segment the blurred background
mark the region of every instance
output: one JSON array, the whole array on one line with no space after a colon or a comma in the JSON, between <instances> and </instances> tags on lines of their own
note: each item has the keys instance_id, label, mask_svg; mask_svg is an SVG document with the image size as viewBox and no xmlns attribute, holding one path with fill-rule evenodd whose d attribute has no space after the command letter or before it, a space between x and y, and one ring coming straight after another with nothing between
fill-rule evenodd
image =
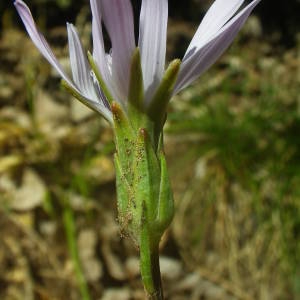
<instances>
[{"instance_id":1,"label":"blurred background","mask_svg":"<svg viewBox=\"0 0 300 300\"><path fill-rule=\"evenodd\" d=\"M166 151L176 202L176 216L161 245L161 266L166 299L174 300L185 299L246 299L300 299L300 41L299 20L300 4L299 0L273 1L263 0L226 54L192 86L174 98L170 106L166 130ZM112 300L143 299L144 294L139 277L138 254L129 240L120 237L116 219L115 178L113 162L114 146L112 132L105 121L83 106L61 89L59 77L37 51L28 37L11 1L0 1L0 274L0 300L58 299L97 299ZM91 17L88 0L27 0L41 31L47 38L63 65L68 69L68 52L65 21L76 23L86 49L91 49ZM211 1L203 0L178 1L171 0L168 39L168 60L182 56ZM133 1L137 19L141 1Z\"/></svg>"}]
</instances>

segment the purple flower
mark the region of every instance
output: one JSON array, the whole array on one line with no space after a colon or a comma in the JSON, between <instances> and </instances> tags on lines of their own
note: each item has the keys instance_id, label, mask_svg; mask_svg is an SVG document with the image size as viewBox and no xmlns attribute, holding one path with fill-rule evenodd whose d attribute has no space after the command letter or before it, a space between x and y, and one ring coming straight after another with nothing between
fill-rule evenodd
<instances>
[{"instance_id":1,"label":"purple flower","mask_svg":"<svg viewBox=\"0 0 300 300\"><path fill-rule=\"evenodd\" d=\"M130 0L90 0L93 19L92 24L93 46L93 59L97 68L97 72L90 66L75 28L72 24L67 24L72 80L57 60L43 36L37 29L30 11L26 4L20 0L16 0L14 4L24 24L29 35L36 46L43 55L61 76L76 97L95 110L99 112L108 120L112 122L112 115L106 91L116 101L126 107L128 96L131 64L134 51L138 46L140 51L144 90L144 103L145 107L149 105L155 92L160 84L165 71L166 42L168 11L168 0L142 0L138 45L135 44L133 13ZM240 9L245 0L216 0L207 12L193 38L182 61L176 83L173 91L173 95L189 85L206 71L222 54L232 42L254 8L261 0L254 0L242 9ZM102 25L103 23L108 33L112 46L110 53L105 53Z\"/></svg>"}]
</instances>

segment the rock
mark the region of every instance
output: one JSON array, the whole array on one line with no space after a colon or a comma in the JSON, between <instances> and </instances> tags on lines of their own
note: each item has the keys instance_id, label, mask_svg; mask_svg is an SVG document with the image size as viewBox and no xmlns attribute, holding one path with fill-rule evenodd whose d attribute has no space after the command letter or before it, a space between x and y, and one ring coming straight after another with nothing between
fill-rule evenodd
<instances>
[{"instance_id":1,"label":"rock","mask_svg":"<svg viewBox=\"0 0 300 300\"><path fill-rule=\"evenodd\" d=\"M83 268L85 276L88 281L95 281L99 280L102 276L103 272L101 263L99 259L97 259L96 255L97 235L95 231L91 229L84 229L79 233L78 242L78 246L80 258Z\"/></svg>"},{"instance_id":2,"label":"rock","mask_svg":"<svg viewBox=\"0 0 300 300\"><path fill-rule=\"evenodd\" d=\"M116 288L112 289L108 289L106 290L101 298L101 300L127 300L131 299L131 294L129 290L130 289L125 288L119 289Z\"/></svg>"},{"instance_id":3,"label":"rock","mask_svg":"<svg viewBox=\"0 0 300 300\"><path fill-rule=\"evenodd\" d=\"M45 184L42 180L37 174L36 172L29 168L25 170L23 175L22 182L20 187L15 186L15 189L11 192L12 197L12 201L10 205L13 209L20 211L24 211L33 209L41 205L44 199L47 190Z\"/></svg>"},{"instance_id":4,"label":"rock","mask_svg":"<svg viewBox=\"0 0 300 300\"><path fill-rule=\"evenodd\" d=\"M180 261L167 257L162 256L161 258L160 256L160 262L161 274L163 278L170 280L175 280L179 278L182 272L182 265Z\"/></svg>"}]
</instances>

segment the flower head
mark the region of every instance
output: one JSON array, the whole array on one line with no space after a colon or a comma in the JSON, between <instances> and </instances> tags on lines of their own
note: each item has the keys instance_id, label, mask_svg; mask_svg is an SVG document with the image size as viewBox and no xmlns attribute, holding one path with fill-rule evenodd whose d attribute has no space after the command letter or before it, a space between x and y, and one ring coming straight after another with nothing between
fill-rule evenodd
<instances>
[{"instance_id":1,"label":"flower head","mask_svg":"<svg viewBox=\"0 0 300 300\"><path fill-rule=\"evenodd\" d=\"M22 0L15 0L14 4L24 24L29 35L36 46L43 55L61 76L69 90L80 100L103 115L106 119L112 122L111 101L119 103L126 111L129 100L131 80L134 78L133 59L137 46L139 50L137 64L140 68L142 91L142 106L145 110L158 112L160 104L164 114L166 107L165 103L157 103L156 96L164 82L165 70L166 43L168 11L168 0L142 0L140 16L138 44L135 43L133 14L130 0L90 0L92 15L93 54L87 59L75 27L71 24L67 24L72 80L66 73L51 50L44 37L38 30L28 7ZM173 65L173 73L171 68L167 86L168 93L164 94L166 103L173 95L189 85L205 72L222 54L232 42L254 8L261 0L254 0L242 9L240 9L245 0L215 0L203 19L190 44L183 58L179 69L179 61ZM109 53L105 52L103 33L103 23L107 31L112 45Z\"/></svg>"},{"instance_id":2,"label":"flower head","mask_svg":"<svg viewBox=\"0 0 300 300\"><path fill-rule=\"evenodd\" d=\"M118 219L123 233L130 236L140 250L141 262L141 273L145 288L151 299L162 299L162 292L160 284L158 251L160 239L172 220L174 213L174 201L163 149L162 129L165 121L167 105L172 96L190 84L212 65L231 43L253 9L261 0L255 0L239 11L244 0L216 0L203 19L182 60L174 60L165 70L168 0L142 0L138 44L135 43L133 14L130 0L90 0L93 18L92 24L93 46L93 53L86 56L74 25L67 24L72 80L67 74L57 60L46 41L37 29L29 9L23 1L17 0L14 3L33 42L44 56L63 78L64 85L78 99L100 113L114 126L116 152L114 157L116 172ZM104 24L112 45L109 53L105 52L103 33Z\"/></svg>"}]
</instances>

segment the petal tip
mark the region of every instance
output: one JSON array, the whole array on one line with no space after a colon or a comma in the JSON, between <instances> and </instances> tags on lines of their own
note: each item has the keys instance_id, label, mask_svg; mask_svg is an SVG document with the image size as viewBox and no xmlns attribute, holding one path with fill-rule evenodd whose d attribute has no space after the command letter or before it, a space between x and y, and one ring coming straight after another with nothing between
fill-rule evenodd
<instances>
[{"instance_id":1,"label":"petal tip","mask_svg":"<svg viewBox=\"0 0 300 300\"><path fill-rule=\"evenodd\" d=\"M21 7L19 6L27 7L27 5L21 0L14 0L13 3L15 7Z\"/></svg>"}]
</instances>

